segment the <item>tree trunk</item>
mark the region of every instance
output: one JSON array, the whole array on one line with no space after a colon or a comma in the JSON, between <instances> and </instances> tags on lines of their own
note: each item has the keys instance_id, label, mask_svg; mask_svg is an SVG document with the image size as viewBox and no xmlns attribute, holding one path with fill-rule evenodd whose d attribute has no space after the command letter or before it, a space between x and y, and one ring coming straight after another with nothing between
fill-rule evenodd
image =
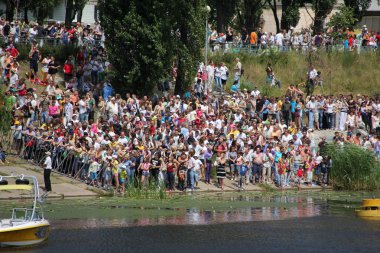
<instances>
[{"instance_id":1,"label":"tree trunk","mask_svg":"<svg viewBox=\"0 0 380 253\"><path fill-rule=\"evenodd\" d=\"M80 8L77 12L77 22L82 22L82 20L83 8Z\"/></svg>"},{"instance_id":2,"label":"tree trunk","mask_svg":"<svg viewBox=\"0 0 380 253\"><path fill-rule=\"evenodd\" d=\"M15 7L12 2L13 1L7 0L6 3L6 10L5 12L6 16L6 20L10 22L13 21L14 11Z\"/></svg>"},{"instance_id":3,"label":"tree trunk","mask_svg":"<svg viewBox=\"0 0 380 253\"><path fill-rule=\"evenodd\" d=\"M37 22L40 24L42 24L44 19L44 9L43 7L39 7L37 11Z\"/></svg>"},{"instance_id":4,"label":"tree trunk","mask_svg":"<svg viewBox=\"0 0 380 253\"><path fill-rule=\"evenodd\" d=\"M245 22L245 27L249 35L252 31L256 30L255 29L254 25L254 14L253 5L251 1L249 0L244 0L244 6L245 14L244 12Z\"/></svg>"},{"instance_id":5,"label":"tree trunk","mask_svg":"<svg viewBox=\"0 0 380 253\"><path fill-rule=\"evenodd\" d=\"M289 5L291 0L282 0L282 10L281 25L281 29L286 29L287 31L290 27L290 26L286 17L287 8Z\"/></svg>"},{"instance_id":6,"label":"tree trunk","mask_svg":"<svg viewBox=\"0 0 380 253\"><path fill-rule=\"evenodd\" d=\"M183 95L185 93L186 89L189 84L187 84L187 76L186 76L189 71L188 66L186 66L184 58L188 56L185 55L180 55L178 61L177 71L177 75L175 87L175 94ZM180 38L181 42L185 47L188 43L188 32L186 28L187 27L182 26L180 29Z\"/></svg>"},{"instance_id":7,"label":"tree trunk","mask_svg":"<svg viewBox=\"0 0 380 253\"><path fill-rule=\"evenodd\" d=\"M74 1L72 0L67 0L66 2L66 6L65 21L65 25L69 27L71 27L71 24L73 20L73 15L75 18L75 14Z\"/></svg>"},{"instance_id":8,"label":"tree trunk","mask_svg":"<svg viewBox=\"0 0 380 253\"><path fill-rule=\"evenodd\" d=\"M281 32L280 27L280 23L277 13L277 1L275 0L273 0L273 4L272 9L276 25L276 33L277 33Z\"/></svg>"},{"instance_id":9,"label":"tree trunk","mask_svg":"<svg viewBox=\"0 0 380 253\"><path fill-rule=\"evenodd\" d=\"M217 32L220 33L224 32L225 24L225 11L223 3L223 1L217 1L216 6L217 24Z\"/></svg>"},{"instance_id":10,"label":"tree trunk","mask_svg":"<svg viewBox=\"0 0 380 253\"><path fill-rule=\"evenodd\" d=\"M29 24L28 15L28 7L25 7L24 10L24 22L27 24Z\"/></svg>"},{"instance_id":11,"label":"tree trunk","mask_svg":"<svg viewBox=\"0 0 380 253\"><path fill-rule=\"evenodd\" d=\"M324 13L321 11L317 12L316 11L314 22L313 33L316 34L321 33L323 30L324 22L325 18L323 14L322 15L320 14L321 12Z\"/></svg>"}]
</instances>

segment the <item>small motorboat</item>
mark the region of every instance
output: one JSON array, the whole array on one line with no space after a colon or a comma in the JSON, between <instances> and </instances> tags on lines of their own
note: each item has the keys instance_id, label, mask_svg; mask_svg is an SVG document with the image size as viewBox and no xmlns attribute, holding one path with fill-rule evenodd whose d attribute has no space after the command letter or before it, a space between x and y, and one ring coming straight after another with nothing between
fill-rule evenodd
<instances>
[{"instance_id":1,"label":"small motorboat","mask_svg":"<svg viewBox=\"0 0 380 253\"><path fill-rule=\"evenodd\" d=\"M50 223L44 218L42 206L43 201L43 197L40 196L39 187L36 177L32 176L21 175L19 176L0 176L0 191L26 191L30 193L33 200L33 208L13 208L11 219L0 219L0 247L25 246L29 246L38 244L46 240L48 237L50 229Z\"/></svg>"},{"instance_id":2,"label":"small motorboat","mask_svg":"<svg viewBox=\"0 0 380 253\"><path fill-rule=\"evenodd\" d=\"M363 199L361 209L357 210L356 211L357 216L367 218L380 218L380 199Z\"/></svg>"}]
</instances>

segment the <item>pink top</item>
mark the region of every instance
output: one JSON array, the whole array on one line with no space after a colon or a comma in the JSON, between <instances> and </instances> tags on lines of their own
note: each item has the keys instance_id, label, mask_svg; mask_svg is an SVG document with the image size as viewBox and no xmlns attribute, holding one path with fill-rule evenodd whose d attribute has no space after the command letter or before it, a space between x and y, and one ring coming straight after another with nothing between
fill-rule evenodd
<instances>
[{"instance_id":1,"label":"pink top","mask_svg":"<svg viewBox=\"0 0 380 253\"><path fill-rule=\"evenodd\" d=\"M59 109L59 106L55 105L56 106L49 106L49 115L52 116L56 115Z\"/></svg>"}]
</instances>

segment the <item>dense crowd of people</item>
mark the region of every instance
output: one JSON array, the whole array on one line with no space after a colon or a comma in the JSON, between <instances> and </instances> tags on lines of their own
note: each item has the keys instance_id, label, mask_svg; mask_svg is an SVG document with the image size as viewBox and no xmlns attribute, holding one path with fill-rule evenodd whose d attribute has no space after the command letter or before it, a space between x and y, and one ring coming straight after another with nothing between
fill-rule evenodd
<instances>
[{"instance_id":1,"label":"dense crowd of people","mask_svg":"<svg viewBox=\"0 0 380 253\"><path fill-rule=\"evenodd\" d=\"M332 28L328 28L323 32L314 34L308 29L302 29L301 31L297 31L292 27L288 30L283 30L280 32L276 33L264 31L260 28L257 30L248 31L244 28L239 32L230 27L225 32L219 33L214 29L210 29L209 38L212 49L216 50L230 46L249 47L255 50L261 49L276 48L282 51L294 50L305 51L311 48L315 50L320 48L324 48L328 50L333 46L339 45L345 50L350 51L364 49L377 49L380 43L380 32L370 31L365 24L362 28L361 32L356 32L352 29L347 28L335 30Z\"/></svg>"},{"instance_id":2,"label":"dense crowd of people","mask_svg":"<svg viewBox=\"0 0 380 253\"><path fill-rule=\"evenodd\" d=\"M317 184L324 186L329 183L328 173L332 165L331 159L321 155L321 148L329 141L317 134L320 129L336 130L333 141L340 145L351 143L373 151L380 157L380 98L358 95L320 95L306 94L296 86L290 86L282 97L266 97L256 86L251 91L237 87L244 70L238 57L231 77L227 73L228 69L222 64L215 66L212 62L199 68L198 78L191 92L184 95L148 96L138 97L133 94L116 94L106 77L108 65L106 51L101 47L83 47L77 55L70 55L63 66L56 63L54 57L41 55L37 44L33 43L29 54L31 71L27 78L18 78L17 53L14 58L11 41L2 53L3 79L7 86L5 103L7 108L13 114L12 135L14 148L20 156L61 173L83 180L92 185L123 192L131 187L146 188L153 185L169 190L196 190L200 181L207 184L216 183L223 191L225 180L233 180L241 190L248 184L272 184L281 188L306 184L310 186ZM37 92L38 67L42 64L43 72L41 78L46 85L42 93ZM226 92L223 88L229 77L233 78L236 89ZM63 83L59 83L55 77L62 67L64 77ZM357 130L363 128L369 135L364 136Z\"/></svg>"},{"instance_id":3,"label":"dense crowd of people","mask_svg":"<svg viewBox=\"0 0 380 253\"><path fill-rule=\"evenodd\" d=\"M94 44L103 45L105 40L104 33L100 25L96 23L93 25L77 22L69 26L59 21L53 21L42 24L35 22L28 22L28 23L17 20L10 22L0 17L0 38L3 38L6 43L14 43L16 44L22 42L32 43L34 41L42 41L42 43L59 44L73 44L77 45L90 44Z\"/></svg>"}]
</instances>

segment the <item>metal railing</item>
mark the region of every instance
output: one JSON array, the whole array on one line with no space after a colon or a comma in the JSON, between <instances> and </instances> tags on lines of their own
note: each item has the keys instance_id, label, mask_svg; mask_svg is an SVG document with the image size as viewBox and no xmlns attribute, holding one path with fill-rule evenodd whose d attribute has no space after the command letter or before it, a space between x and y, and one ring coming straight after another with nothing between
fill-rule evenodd
<instances>
[{"instance_id":1,"label":"metal railing","mask_svg":"<svg viewBox=\"0 0 380 253\"><path fill-rule=\"evenodd\" d=\"M210 43L209 46L211 52L236 53L253 53L261 55L262 54L277 52L295 52L304 53L312 51L340 52L349 51L355 51L355 49L358 53L365 52L373 52L378 50L378 45L372 46L358 46L354 48L346 48L343 44L321 45L319 46L307 44L295 45L285 45L281 46L273 45L265 45L265 46L258 44L254 45L237 43L233 42L231 43L227 42L221 43L218 42L214 43Z\"/></svg>"},{"instance_id":2,"label":"metal railing","mask_svg":"<svg viewBox=\"0 0 380 253\"><path fill-rule=\"evenodd\" d=\"M90 182L88 181L88 175L91 158L87 152L79 153L72 149L69 149L60 144L54 144L51 140L47 140L40 137L36 137L31 135L23 134L22 140L22 150L20 154L20 157L31 162L36 165L43 167L46 156L46 152L50 152L52 161L52 171L77 180ZM93 186L99 187L104 184L103 177L106 166L104 162L102 162L96 178L100 184Z\"/></svg>"}]
</instances>

